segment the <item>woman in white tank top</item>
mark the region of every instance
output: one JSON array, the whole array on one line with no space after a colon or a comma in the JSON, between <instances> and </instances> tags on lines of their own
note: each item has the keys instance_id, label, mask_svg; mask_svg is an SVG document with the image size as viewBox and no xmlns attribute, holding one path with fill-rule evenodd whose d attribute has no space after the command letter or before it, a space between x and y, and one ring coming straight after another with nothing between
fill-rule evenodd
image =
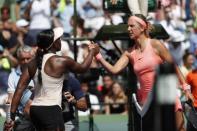
<instances>
[{"instance_id":1,"label":"woman in white tank top","mask_svg":"<svg viewBox=\"0 0 197 131\"><path fill-rule=\"evenodd\" d=\"M96 55L99 51L98 45L90 44L91 48L85 60L80 64L76 62L72 59L68 57L64 56L59 56L55 53L61 49L61 42L60 38L63 33L63 29L59 27L52 30L45 30L39 33L37 37L38 41L37 42L38 48L37 52L37 56L30 62L20 78L17 88L13 97L11 108L11 122L6 123L7 127L13 127L14 122L15 118L15 113L24 89L31 79L33 79L35 83L35 89L34 98L30 110L30 116L33 123L38 131L43 130L64 131L64 124L62 116L61 107L62 85L63 87L64 74L69 71L77 73L82 73L86 71L89 67L92 61L94 55Z\"/></svg>"}]
</instances>

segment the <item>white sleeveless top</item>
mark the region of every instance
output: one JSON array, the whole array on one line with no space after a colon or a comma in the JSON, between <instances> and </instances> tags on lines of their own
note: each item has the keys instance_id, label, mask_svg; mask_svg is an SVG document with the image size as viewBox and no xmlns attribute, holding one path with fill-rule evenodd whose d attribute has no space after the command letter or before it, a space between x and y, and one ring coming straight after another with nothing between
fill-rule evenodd
<instances>
[{"instance_id":1,"label":"white sleeveless top","mask_svg":"<svg viewBox=\"0 0 197 131\"><path fill-rule=\"evenodd\" d=\"M63 75L59 78L57 78L47 75L44 71L45 64L49 58L57 54L49 53L43 56L42 68L41 71L42 80L42 84L41 87L38 81L38 68L37 70L33 80L34 80L35 85L35 89L34 98L32 104L33 105L42 106L46 106L59 105L61 108L62 94L62 88L64 79L64 75Z\"/></svg>"}]
</instances>

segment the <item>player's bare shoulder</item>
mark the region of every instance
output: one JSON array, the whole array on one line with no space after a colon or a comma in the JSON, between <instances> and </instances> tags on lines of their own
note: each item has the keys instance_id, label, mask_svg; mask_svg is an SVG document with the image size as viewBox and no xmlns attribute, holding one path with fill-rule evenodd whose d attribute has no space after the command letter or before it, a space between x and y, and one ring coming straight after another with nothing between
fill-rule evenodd
<instances>
[{"instance_id":1,"label":"player's bare shoulder","mask_svg":"<svg viewBox=\"0 0 197 131\"><path fill-rule=\"evenodd\" d=\"M163 45L162 42L160 40L154 39L150 39L151 41L150 42L153 48L159 50L164 47L164 43Z\"/></svg>"},{"instance_id":2,"label":"player's bare shoulder","mask_svg":"<svg viewBox=\"0 0 197 131\"><path fill-rule=\"evenodd\" d=\"M159 55L163 47L163 46L160 40L154 39L150 39L150 43L153 48L155 52L155 53Z\"/></svg>"},{"instance_id":3,"label":"player's bare shoulder","mask_svg":"<svg viewBox=\"0 0 197 131\"><path fill-rule=\"evenodd\" d=\"M166 51L167 51L167 49L164 44L163 42L162 44L162 41L154 39L151 39L151 44L152 46L155 50L158 55L163 55L163 52Z\"/></svg>"},{"instance_id":4,"label":"player's bare shoulder","mask_svg":"<svg viewBox=\"0 0 197 131\"><path fill-rule=\"evenodd\" d=\"M64 65L62 66L69 66L67 67L72 66L73 66L75 62L71 57L67 56L61 56L57 57L57 62L59 62L59 63Z\"/></svg>"},{"instance_id":5,"label":"player's bare shoulder","mask_svg":"<svg viewBox=\"0 0 197 131\"><path fill-rule=\"evenodd\" d=\"M161 42L159 40L155 39L150 39L150 45L151 43L152 47L157 48L159 46L161 46Z\"/></svg>"}]
</instances>

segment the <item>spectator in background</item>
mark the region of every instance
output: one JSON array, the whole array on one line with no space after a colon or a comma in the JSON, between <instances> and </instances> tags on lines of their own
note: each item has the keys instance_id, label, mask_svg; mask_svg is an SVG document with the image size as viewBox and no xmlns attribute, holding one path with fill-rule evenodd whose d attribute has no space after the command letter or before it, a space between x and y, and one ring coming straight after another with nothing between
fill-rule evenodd
<instances>
[{"instance_id":1,"label":"spectator in background","mask_svg":"<svg viewBox=\"0 0 197 131\"><path fill-rule=\"evenodd\" d=\"M156 15L160 16L157 18L159 18L158 22L162 25L170 36L172 36L176 35L177 31L179 31L181 33L185 34L186 32L186 24L182 21L179 19L180 16L176 14L176 10L175 9L175 13L171 11L173 10L172 7L165 7L167 8L162 8L158 14ZM179 17L177 18L173 18L174 14L177 17ZM169 41L168 39L167 42Z\"/></svg>"},{"instance_id":2,"label":"spectator in background","mask_svg":"<svg viewBox=\"0 0 197 131\"><path fill-rule=\"evenodd\" d=\"M192 53L188 53L187 50L183 56L183 64L184 65L180 66L180 70L182 73L184 78L186 79L187 76L190 71L192 71L192 70L194 66L194 61L195 59L193 54ZM181 101L185 101L186 99L183 93L183 91L182 93L179 87L177 90L178 91L178 95L180 96Z\"/></svg>"},{"instance_id":3,"label":"spectator in background","mask_svg":"<svg viewBox=\"0 0 197 131\"><path fill-rule=\"evenodd\" d=\"M127 3L130 10L132 14L144 14L142 15L147 16L148 10L148 1L146 0L127 0ZM117 4L118 2L118 0L111 0L112 4Z\"/></svg>"},{"instance_id":4,"label":"spectator in background","mask_svg":"<svg viewBox=\"0 0 197 131\"><path fill-rule=\"evenodd\" d=\"M173 1L177 1L175 0L159 0L161 1L161 5L165 7L169 6Z\"/></svg>"},{"instance_id":5,"label":"spectator in background","mask_svg":"<svg viewBox=\"0 0 197 131\"><path fill-rule=\"evenodd\" d=\"M29 113L30 107L32 100L34 84L32 80L31 81L26 89L23 94L22 98L21 98L19 106L17 110L17 114L18 118L15 123L14 130L15 131L35 131L35 129L33 125L30 120ZM6 103L9 104L11 104L13 96L17 86L19 79L22 74L23 71L26 66L27 63L34 57L34 53L32 50L32 48L26 45L22 45L24 46L19 47L17 51L17 56L19 63L19 65L10 73L8 81L8 86L9 86L7 90L8 94L8 99Z\"/></svg>"},{"instance_id":6,"label":"spectator in background","mask_svg":"<svg viewBox=\"0 0 197 131\"><path fill-rule=\"evenodd\" d=\"M106 11L104 13L104 20L105 21L100 21L101 24L103 22L103 25L101 26L108 25L118 25L124 23L123 19L121 15L117 13L113 13ZM108 52L112 51L112 53L113 51L115 55L117 52L116 47L115 49L113 42L116 44L121 51L122 47L122 41L120 40L112 40L114 41L112 42L111 40L104 40L99 43L102 44L102 48L103 47L108 50L105 50L105 53L108 55ZM109 56L113 56L111 55L109 55Z\"/></svg>"},{"instance_id":7,"label":"spectator in background","mask_svg":"<svg viewBox=\"0 0 197 131\"><path fill-rule=\"evenodd\" d=\"M175 62L178 66L182 66L183 64L183 55L184 55L186 50L189 49L190 45L189 43L185 42L186 39L184 34L183 34L179 31L174 31L174 32L171 36L171 42L170 40L168 44L170 45L167 45L168 50L169 48L170 53L172 56Z\"/></svg>"},{"instance_id":8,"label":"spectator in background","mask_svg":"<svg viewBox=\"0 0 197 131\"><path fill-rule=\"evenodd\" d=\"M127 114L127 98L124 92L123 88L119 83L115 82L114 84L113 82L112 88L112 92L106 96L105 95L104 103L108 104L106 105L105 106L105 114Z\"/></svg>"},{"instance_id":9,"label":"spectator in background","mask_svg":"<svg viewBox=\"0 0 197 131\"><path fill-rule=\"evenodd\" d=\"M1 12L0 29L0 44L5 48L9 50L10 54L14 54L16 51L18 43L17 40L17 34L16 27L15 23L11 21L10 16L10 8L6 7L8 6L4 6L1 8Z\"/></svg>"},{"instance_id":10,"label":"spectator in background","mask_svg":"<svg viewBox=\"0 0 197 131\"><path fill-rule=\"evenodd\" d=\"M181 6L176 3L178 2L172 2L174 3L170 5L168 14L166 15L170 15L169 16L171 20L170 23L173 27L174 29L180 31L184 33L186 32L186 23L182 20L183 18L182 19L183 15L182 17L183 14L181 13L182 11L181 7L179 7Z\"/></svg>"},{"instance_id":11,"label":"spectator in background","mask_svg":"<svg viewBox=\"0 0 197 131\"><path fill-rule=\"evenodd\" d=\"M81 8L83 9L84 13L84 17L83 17L85 21L85 28L90 28L94 30L94 31L98 31L102 26L104 22L104 13L102 7L102 0L79 0L81 4Z\"/></svg>"},{"instance_id":12,"label":"spectator in background","mask_svg":"<svg viewBox=\"0 0 197 131\"><path fill-rule=\"evenodd\" d=\"M69 73L69 75L65 78L63 86L63 98L62 102L63 106L63 116L65 124L65 130L68 131L73 131L77 130L75 123L75 118L74 111L76 110L80 110L82 112L86 111L88 109L86 99L82 90L80 86L80 84L79 80L76 79L73 75ZM68 101L69 97L74 97L75 101L76 99L76 104L70 103Z\"/></svg>"},{"instance_id":13,"label":"spectator in background","mask_svg":"<svg viewBox=\"0 0 197 131\"><path fill-rule=\"evenodd\" d=\"M11 66L8 58L4 57L3 52L4 54L4 49L2 45L0 45L0 103L1 105L5 104L7 98L7 94L6 91L8 87L8 77L11 70ZM4 109L2 109L0 108L1 109L0 114L0 115L4 116L5 114Z\"/></svg>"},{"instance_id":14,"label":"spectator in background","mask_svg":"<svg viewBox=\"0 0 197 131\"><path fill-rule=\"evenodd\" d=\"M184 77L186 78L187 74L191 71L192 71L194 63L194 59L195 59L193 54L191 53L186 52L183 57L183 64L180 68L181 71Z\"/></svg>"},{"instance_id":15,"label":"spectator in background","mask_svg":"<svg viewBox=\"0 0 197 131\"><path fill-rule=\"evenodd\" d=\"M181 3L177 1L180 1L178 0L172 0L171 5L170 3L169 8L171 9L170 13L169 11L171 19L174 19L176 21L181 21L183 19L183 15L184 15L182 12Z\"/></svg>"},{"instance_id":16,"label":"spectator in background","mask_svg":"<svg viewBox=\"0 0 197 131\"><path fill-rule=\"evenodd\" d=\"M17 34L17 33L10 30L4 29L0 32L0 43L4 48L8 50L10 54L12 54L14 56L18 47Z\"/></svg>"},{"instance_id":17,"label":"spectator in background","mask_svg":"<svg viewBox=\"0 0 197 131\"><path fill-rule=\"evenodd\" d=\"M174 28L172 23L173 19L172 21L170 14L171 10L168 6L167 8L161 8L161 11L160 9L158 13L157 11L157 18L156 16L158 23L160 23L162 25L169 35L170 35L174 32Z\"/></svg>"},{"instance_id":18,"label":"spectator in background","mask_svg":"<svg viewBox=\"0 0 197 131\"><path fill-rule=\"evenodd\" d=\"M26 16L25 11L29 4L30 2L31 4L32 0L16 0L15 12L16 18L17 20L26 18L26 17L25 14Z\"/></svg>"},{"instance_id":19,"label":"spectator in background","mask_svg":"<svg viewBox=\"0 0 197 131\"><path fill-rule=\"evenodd\" d=\"M18 31L17 39L19 43L20 46L24 45L28 45L28 43L25 44L25 39L27 35L29 23L28 21L24 19L21 19L16 21L17 33Z\"/></svg>"},{"instance_id":20,"label":"spectator in background","mask_svg":"<svg viewBox=\"0 0 197 131\"><path fill-rule=\"evenodd\" d=\"M71 25L74 29L74 25L76 24L76 27L77 37L89 37L93 36L89 33L91 33L91 28L86 28L84 27L85 21L82 17L78 15L76 18L76 23L75 23L74 16L71 17L70 22ZM73 36L73 33L72 34Z\"/></svg>"},{"instance_id":21,"label":"spectator in background","mask_svg":"<svg viewBox=\"0 0 197 131\"><path fill-rule=\"evenodd\" d=\"M13 29L14 25L14 24L10 18L10 8L6 6L3 6L0 11L1 15L0 16L1 16L0 23L0 30L4 29L11 30Z\"/></svg>"},{"instance_id":22,"label":"spectator in background","mask_svg":"<svg viewBox=\"0 0 197 131\"><path fill-rule=\"evenodd\" d=\"M0 46L0 79L1 77L0 82L0 90L1 90L0 92L1 96L5 94L8 87L7 81L8 83L8 77L11 70L11 66L10 61L8 58L8 57L5 56L5 50L1 44ZM7 49L6 52L8 52Z\"/></svg>"},{"instance_id":23,"label":"spectator in background","mask_svg":"<svg viewBox=\"0 0 197 131\"><path fill-rule=\"evenodd\" d=\"M183 4L183 8L185 11L185 20L187 24L188 22L190 26L192 22L192 20L196 15L196 4L195 0L182 0Z\"/></svg>"},{"instance_id":24,"label":"spectator in background","mask_svg":"<svg viewBox=\"0 0 197 131\"><path fill-rule=\"evenodd\" d=\"M64 35L67 36L67 37L72 35L73 33L73 29L71 21L72 19L73 14L74 16L74 11L73 0L61 0L58 4L58 6L56 10L54 15L59 19L60 23L64 29ZM84 18L84 12L82 8L81 9L81 5L80 1L77 1L77 13L78 13L80 17Z\"/></svg>"},{"instance_id":25,"label":"spectator in background","mask_svg":"<svg viewBox=\"0 0 197 131\"><path fill-rule=\"evenodd\" d=\"M191 86L191 92L194 97L194 101L193 105L194 105L196 112L197 110L197 67L195 67L191 72L190 71L186 77L186 79L189 85L190 84ZM188 122L187 125L187 131L197 131L197 128L192 125L192 123ZM190 110L189 117L192 118L196 123L197 121L197 114L192 110Z\"/></svg>"},{"instance_id":26,"label":"spectator in background","mask_svg":"<svg viewBox=\"0 0 197 131\"><path fill-rule=\"evenodd\" d=\"M88 106L88 110L85 112L78 111L78 115L81 116L85 116L90 115L90 111L91 112L94 114L98 114L100 110L99 101L96 95L94 95L90 93L89 92L89 87L88 82L83 82L82 80L81 84L81 88L84 93L85 94Z\"/></svg>"},{"instance_id":27,"label":"spectator in background","mask_svg":"<svg viewBox=\"0 0 197 131\"><path fill-rule=\"evenodd\" d=\"M105 25L118 25L122 23L124 23L123 18L117 13L111 13L107 11L105 11L104 14L105 19L104 24Z\"/></svg>"},{"instance_id":28,"label":"spectator in background","mask_svg":"<svg viewBox=\"0 0 197 131\"><path fill-rule=\"evenodd\" d=\"M192 30L192 31L189 37L190 44L189 51L190 53L194 54L195 58L194 66L197 67L197 27L194 27Z\"/></svg>"},{"instance_id":29,"label":"spectator in background","mask_svg":"<svg viewBox=\"0 0 197 131\"><path fill-rule=\"evenodd\" d=\"M112 92L112 86L114 82L113 77L112 79L112 75L106 74L103 75L105 76L102 76L103 85L102 86L98 86L98 91L102 92L101 93L102 98L101 96L101 102L104 102L105 95L106 96Z\"/></svg>"},{"instance_id":30,"label":"spectator in background","mask_svg":"<svg viewBox=\"0 0 197 131\"><path fill-rule=\"evenodd\" d=\"M82 8L84 11L85 19L91 19L102 16L103 14L102 5L102 1L100 0L79 0L81 4Z\"/></svg>"},{"instance_id":31,"label":"spectator in background","mask_svg":"<svg viewBox=\"0 0 197 131\"><path fill-rule=\"evenodd\" d=\"M39 32L46 29L51 29L52 25L51 18L51 1L49 0L32 0L34 1L30 2L25 12L26 16L25 20L26 19L30 21L29 28L29 30L27 34L27 39L26 44L30 46L34 46L38 45L36 43L37 40L36 37Z\"/></svg>"},{"instance_id":32,"label":"spectator in background","mask_svg":"<svg viewBox=\"0 0 197 131\"><path fill-rule=\"evenodd\" d=\"M4 32L5 31L0 32L0 44L3 50L2 56L7 58L7 60L8 58L11 65L11 67L16 67L18 63L17 58L15 56L15 50L17 49L17 45L14 47L10 49L9 47L9 43L8 38L9 40L11 36L10 36L11 34L7 31Z\"/></svg>"}]
</instances>

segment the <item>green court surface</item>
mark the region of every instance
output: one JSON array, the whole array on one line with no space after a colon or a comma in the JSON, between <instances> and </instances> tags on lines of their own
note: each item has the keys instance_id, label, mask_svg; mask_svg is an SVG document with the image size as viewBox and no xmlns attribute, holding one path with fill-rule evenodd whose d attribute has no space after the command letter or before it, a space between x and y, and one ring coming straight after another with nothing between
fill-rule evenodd
<instances>
[{"instance_id":1,"label":"green court surface","mask_svg":"<svg viewBox=\"0 0 197 131\"><path fill-rule=\"evenodd\" d=\"M128 117L127 115L96 115L93 117L94 123L94 131L110 131L108 130L115 131L127 131ZM89 131L89 117L79 117L79 131ZM4 130L3 129L3 125L5 118L0 117L0 131Z\"/></svg>"},{"instance_id":2,"label":"green court surface","mask_svg":"<svg viewBox=\"0 0 197 131\"><path fill-rule=\"evenodd\" d=\"M3 124L5 120L5 118L1 117L0 118L0 131L3 131Z\"/></svg>"},{"instance_id":3,"label":"green court surface","mask_svg":"<svg viewBox=\"0 0 197 131\"><path fill-rule=\"evenodd\" d=\"M110 131L108 130L115 131L127 131L128 129L128 116L126 115L98 115L94 116L94 131ZM89 121L88 117L80 117L79 120L80 124L79 122L79 131L88 131L89 129Z\"/></svg>"}]
</instances>

